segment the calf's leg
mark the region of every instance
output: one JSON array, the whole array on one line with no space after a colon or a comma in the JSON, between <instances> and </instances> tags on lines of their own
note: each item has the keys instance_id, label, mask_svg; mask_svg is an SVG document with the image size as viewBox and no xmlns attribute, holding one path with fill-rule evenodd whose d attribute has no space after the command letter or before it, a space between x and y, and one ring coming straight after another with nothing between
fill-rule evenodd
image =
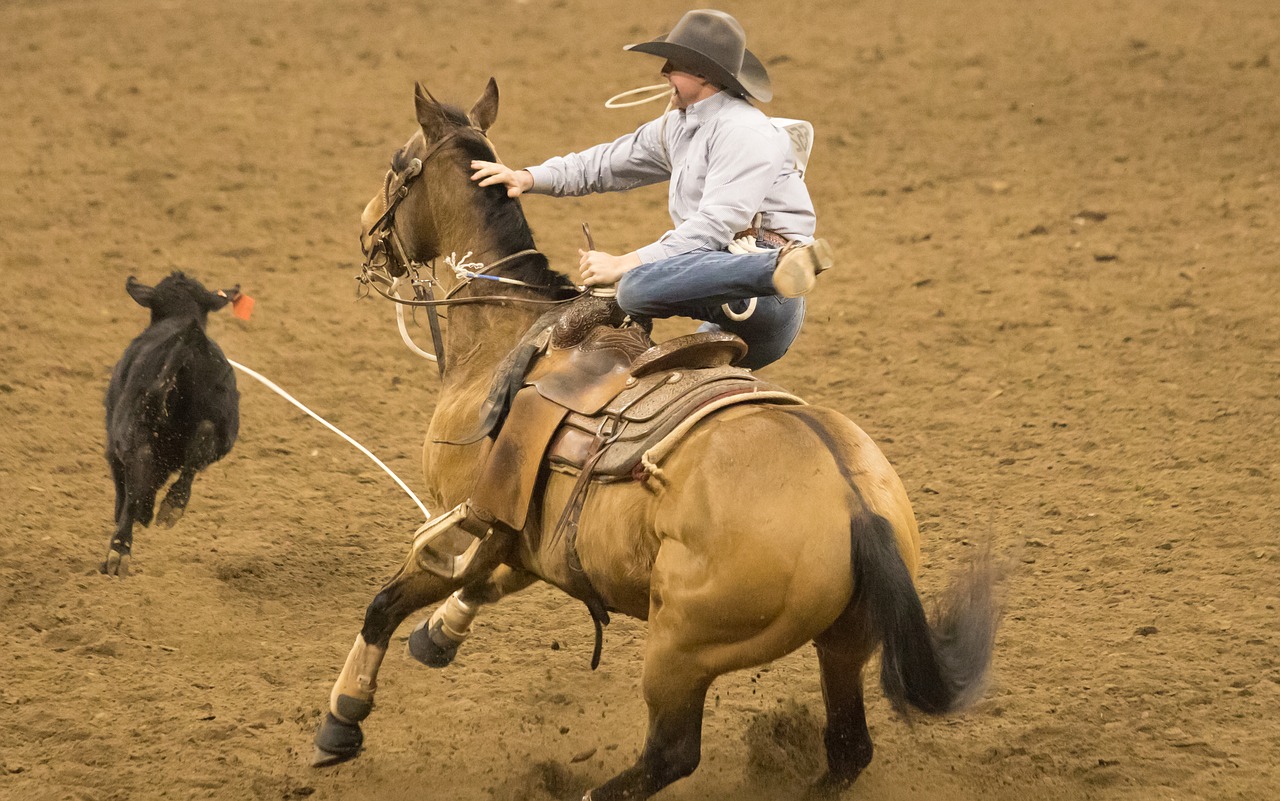
<instances>
[{"instance_id":1,"label":"calf's leg","mask_svg":"<svg viewBox=\"0 0 1280 801\"><path fill-rule=\"evenodd\" d=\"M129 502L125 468L117 458L111 458L110 463L115 490L115 529L109 539L106 555L99 567L100 572L109 575L128 576L128 560L131 549L133 519L132 508Z\"/></svg>"},{"instance_id":2,"label":"calf's leg","mask_svg":"<svg viewBox=\"0 0 1280 801\"><path fill-rule=\"evenodd\" d=\"M128 576L131 554L134 523L140 523L145 526L151 524L156 493L166 477L156 465L152 448L148 445L139 448L129 454L127 461L119 462L113 459L112 468L117 490L117 510L116 529L110 541L106 559L100 567L101 572L120 577Z\"/></svg>"},{"instance_id":3,"label":"calf's leg","mask_svg":"<svg viewBox=\"0 0 1280 801\"><path fill-rule=\"evenodd\" d=\"M178 477L167 492L156 513L156 524L165 528L172 527L182 516L189 501L192 486L196 473L217 460L217 438L214 424L208 420L202 420L197 426L194 434L188 441L184 450L182 466Z\"/></svg>"},{"instance_id":4,"label":"calf's leg","mask_svg":"<svg viewBox=\"0 0 1280 801\"><path fill-rule=\"evenodd\" d=\"M196 471L185 467L180 470L179 476L170 487L156 512L155 523L160 527L169 528L176 524L183 516L190 494Z\"/></svg>"}]
</instances>

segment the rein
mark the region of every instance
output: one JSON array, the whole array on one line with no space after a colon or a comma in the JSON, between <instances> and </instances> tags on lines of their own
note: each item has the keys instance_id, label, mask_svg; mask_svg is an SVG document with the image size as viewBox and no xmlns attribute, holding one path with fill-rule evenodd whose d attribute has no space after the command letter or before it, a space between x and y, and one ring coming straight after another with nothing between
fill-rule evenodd
<instances>
[{"instance_id":1,"label":"rein","mask_svg":"<svg viewBox=\"0 0 1280 801\"><path fill-rule=\"evenodd\" d=\"M482 271L468 273L459 284L449 291L444 299L427 299L419 297L407 299L383 290L377 284L395 287L399 279L393 279L384 274L382 266L366 264L357 280L362 284L370 287L381 296L398 304L406 306L432 308L446 306L485 303L522 303L538 305L558 305L566 303L575 298L568 298L557 300L500 295L479 295L463 297L452 297L455 293L476 279L489 279L536 289L549 289L514 279L488 275L484 272L516 258L541 253L535 249L525 249L487 265L482 265ZM418 287L437 284L436 278L422 279L414 277L409 282L415 289L415 297L419 294ZM434 276L434 260L430 265ZM415 262L410 262L415 266L425 266Z\"/></svg>"}]
</instances>

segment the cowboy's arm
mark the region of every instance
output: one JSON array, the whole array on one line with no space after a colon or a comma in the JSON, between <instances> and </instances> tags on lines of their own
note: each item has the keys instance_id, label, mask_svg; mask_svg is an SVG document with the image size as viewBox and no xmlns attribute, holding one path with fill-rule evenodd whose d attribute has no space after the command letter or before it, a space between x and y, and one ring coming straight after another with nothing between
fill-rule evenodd
<instances>
[{"instance_id":1,"label":"cowboy's arm","mask_svg":"<svg viewBox=\"0 0 1280 801\"><path fill-rule=\"evenodd\" d=\"M747 228L782 169L786 152L777 139L765 132L742 126L730 126L715 133L711 143L711 153L697 211L655 242L636 251L644 263L700 249L718 250L727 246L734 234Z\"/></svg>"},{"instance_id":2,"label":"cowboy's arm","mask_svg":"<svg viewBox=\"0 0 1280 801\"><path fill-rule=\"evenodd\" d=\"M526 168L533 181L530 192L557 196L579 196L592 193L627 190L670 179L670 169L660 137L660 117L611 142L598 145L580 152L552 158L537 166Z\"/></svg>"}]
</instances>

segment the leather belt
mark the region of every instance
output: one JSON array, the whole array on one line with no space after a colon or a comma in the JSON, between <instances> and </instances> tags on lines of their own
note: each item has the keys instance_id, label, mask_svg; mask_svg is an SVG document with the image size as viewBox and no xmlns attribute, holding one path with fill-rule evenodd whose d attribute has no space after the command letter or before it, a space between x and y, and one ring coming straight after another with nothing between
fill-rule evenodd
<instances>
[{"instance_id":1,"label":"leather belt","mask_svg":"<svg viewBox=\"0 0 1280 801\"><path fill-rule=\"evenodd\" d=\"M759 240L778 248L786 246L789 241L779 233L768 229L758 228L752 226L734 235L735 240L744 237L749 237L754 240Z\"/></svg>"}]
</instances>

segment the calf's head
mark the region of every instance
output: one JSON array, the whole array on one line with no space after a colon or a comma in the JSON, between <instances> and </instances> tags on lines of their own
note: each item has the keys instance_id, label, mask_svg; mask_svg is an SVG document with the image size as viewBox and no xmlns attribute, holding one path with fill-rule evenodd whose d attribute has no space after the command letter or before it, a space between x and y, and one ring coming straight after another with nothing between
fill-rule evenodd
<instances>
[{"instance_id":1,"label":"calf's head","mask_svg":"<svg viewBox=\"0 0 1280 801\"><path fill-rule=\"evenodd\" d=\"M201 327L205 326L208 312L220 309L233 300L239 292L238 287L217 293L208 290L196 280L177 270L153 287L140 283L131 275L126 282L126 291L140 305L151 310L151 325L168 318L196 318Z\"/></svg>"}]
</instances>

